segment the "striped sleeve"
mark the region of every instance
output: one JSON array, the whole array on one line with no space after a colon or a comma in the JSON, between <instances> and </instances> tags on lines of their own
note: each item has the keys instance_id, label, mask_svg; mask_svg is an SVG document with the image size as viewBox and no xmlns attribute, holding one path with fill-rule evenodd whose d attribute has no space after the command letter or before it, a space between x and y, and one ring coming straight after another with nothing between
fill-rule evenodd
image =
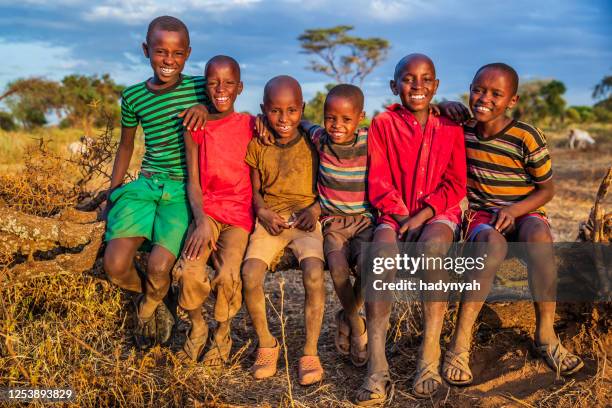
<instances>
[{"instance_id":1,"label":"striped sleeve","mask_svg":"<svg viewBox=\"0 0 612 408\"><path fill-rule=\"evenodd\" d=\"M308 134L310 139L315 146L319 149L320 149L320 145L322 137L324 133L324 128L318 125L312 125L308 130Z\"/></svg>"},{"instance_id":2,"label":"striped sleeve","mask_svg":"<svg viewBox=\"0 0 612 408\"><path fill-rule=\"evenodd\" d=\"M124 127L134 127L138 126L138 120L134 111L134 110L127 100L125 96L126 95L122 95L121 101L121 125Z\"/></svg>"},{"instance_id":3,"label":"striped sleeve","mask_svg":"<svg viewBox=\"0 0 612 408\"><path fill-rule=\"evenodd\" d=\"M549 180L552 176L552 164L545 137L541 131L535 127L531 127L527 132L527 134L524 140L524 152L525 168L527 172L532 178L535 183L541 183Z\"/></svg>"}]
</instances>

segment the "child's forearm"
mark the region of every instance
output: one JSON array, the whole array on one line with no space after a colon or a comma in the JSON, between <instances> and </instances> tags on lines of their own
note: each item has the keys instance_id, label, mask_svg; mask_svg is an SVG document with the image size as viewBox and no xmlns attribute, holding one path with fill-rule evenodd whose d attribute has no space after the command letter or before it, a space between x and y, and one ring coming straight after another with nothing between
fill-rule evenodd
<instances>
[{"instance_id":1,"label":"child's forearm","mask_svg":"<svg viewBox=\"0 0 612 408\"><path fill-rule=\"evenodd\" d=\"M252 185L253 204L255 215L261 209L265 209L266 207L265 202L261 193L261 181L259 172L257 169L250 167L250 173Z\"/></svg>"},{"instance_id":2,"label":"child's forearm","mask_svg":"<svg viewBox=\"0 0 612 408\"><path fill-rule=\"evenodd\" d=\"M300 126L307 132L309 131L312 126L314 126L314 124L308 120L302 119L300 122Z\"/></svg>"},{"instance_id":3,"label":"child's forearm","mask_svg":"<svg viewBox=\"0 0 612 408\"><path fill-rule=\"evenodd\" d=\"M550 201L554 195L554 184L552 180L550 180L543 183L536 184L536 189L524 199L508 207L508 209L515 218L529 213L538 209Z\"/></svg>"},{"instance_id":4,"label":"child's forearm","mask_svg":"<svg viewBox=\"0 0 612 408\"><path fill-rule=\"evenodd\" d=\"M198 146L194 141L190 133L185 131L184 135L185 153L187 169L187 175L188 179L187 190L189 202L194 218L196 224L199 225L205 220L205 213L203 207L203 195L200 183L200 179L198 157Z\"/></svg>"},{"instance_id":5,"label":"child's forearm","mask_svg":"<svg viewBox=\"0 0 612 408\"><path fill-rule=\"evenodd\" d=\"M121 185L128 170L134 148L134 140L137 127L122 127L121 134L121 138L115 158L111 177L110 190L113 190Z\"/></svg>"}]
</instances>

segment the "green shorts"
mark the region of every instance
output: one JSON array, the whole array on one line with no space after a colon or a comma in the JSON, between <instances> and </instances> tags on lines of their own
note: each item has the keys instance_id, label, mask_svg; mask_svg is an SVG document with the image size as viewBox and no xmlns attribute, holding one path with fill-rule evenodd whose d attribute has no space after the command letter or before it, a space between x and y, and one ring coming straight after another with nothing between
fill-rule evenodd
<instances>
[{"instance_id":1,"label":"green shorts","mask_svg":"<svg viewBox=\"0 0 612 408\"><path fill-rule=\"evenodd\" d=\"M106 242L117 238L144 237L153 245L159 245L167 249L178 258L185 239L192 216L188 200L185 181L174 180L163 174L155 174L148 178L142 175L137 179L114 190L109 197L111 208L108 213L105 237Z\"/></svg>"}]
</instances>

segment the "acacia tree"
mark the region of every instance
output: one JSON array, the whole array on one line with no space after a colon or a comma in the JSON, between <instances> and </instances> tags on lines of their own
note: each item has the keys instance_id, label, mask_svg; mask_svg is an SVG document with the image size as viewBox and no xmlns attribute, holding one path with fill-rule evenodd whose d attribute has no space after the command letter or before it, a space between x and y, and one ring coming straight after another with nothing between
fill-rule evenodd
<instances>
[{"instance_id":1,"label":"acacia tree","mask_svg":"<svg viewBox=\"0 0 612 408\"><path fill-rule=\"evenodd\" d=\"M29 129L44 125L46 121L45 115L53 110L58 111L61 106L59 91L59 85L57 82L35 77L31 78L19 79L9 83L4 93L0 96L0 100L5 100L13 116L24 128Z\"/></svg>"},{"instance_id":2,"label":"acacia tree","mask_svg":"<svg viewBox=\"0 0 612 408\"><path fill-rule=\"evenodd\" d=\"M109 118L115 122L119 116L119 106L117 102L124 87L116 84L108 74L105 74L100 77L96 76L70 75L63 78L61 89L61 97L62 107L66 115L66 119L69 125L81 127L87 135L91 134L94 125L101 126L105 125L105 121Z\"/></svg>"},{"instance_id":3,"label":"acacia tree","mask_svg":"<svg viewBox=\"0 0 612 408\"><path fill-rule=\"evenodd\" d=\"M308 29L298 37L304 53L317 56L322 62L311 59L309 68L315 72L320 72L334 79L335 83L357 83L361 85L366 77L386 58L390 47L389 41L378 37L364 38L347 35L349 31L353 30L354 26L340 25L332 28L316 29Z\"/></svg>"},{"instance_id":4,"label":"acacia tree","mask_svg":"<svg viewBox=\"0 0 612 408\"><path fill-rule=\"evenodd\" d=\"M595 86L592 95L593 99L606 99L612 97L612 75L607 75Z\"/></svg>"}]
</instances>

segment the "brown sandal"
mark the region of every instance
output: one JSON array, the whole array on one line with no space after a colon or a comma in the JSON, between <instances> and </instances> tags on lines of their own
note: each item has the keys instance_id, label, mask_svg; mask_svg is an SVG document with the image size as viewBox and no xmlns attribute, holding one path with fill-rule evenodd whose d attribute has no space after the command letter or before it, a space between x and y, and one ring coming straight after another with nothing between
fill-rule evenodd
<instances>
[{"instance_id":1,"label":"brown sandal","mask_svg":"<svg viewBox=\"0 0 612 408\"><path fill-rule=\"evenodd\" d=\"M536 351L540 357L544 359L548 366L558 374L566 376L574 374L584 366L584 363L581 358L569 352L560 342L553 344L537 345L539 344L534 343ZM564 360L569 357L575 357L578 361L574 366L565 370L561 370Z\"/></svg>"},{"instance_id":2,"label":"brown sandal","mask_svg":"<svg viewBox=\"0 0 612 408\"><path fill-rule=\"evenodd\" d=\"M266 348L258 347L256 359L250 370L255 379L262 379L274 376L277 370L277 364L280 352L280 346L277 340L276 345L271 348Z\"/></svg>"},{"instance_id":3,"label":"brown sandal","mask_svg":"<svg viewBox=\"0 0 612 408\"><path fill-rule=\"evenodd\" d=\"M389 403L392 401L394 393L394 383L392 382L388 371L383 371L374 373L368 376L358 390L354 403L359 406L371 406ZM368 393L368 399L360 399L359 396L365 393Z\"/></svg>"},{"instance_id":4,"label":"brown sandal","mask_svg":"<svg viewBox=\"0 0 612 408\"><path fill-rule=\"evenodd\" d=\"M208 366L219 366L228 361L231 351L232 343L232 339L228 334L227 341L219 345L215 338L212 339L210 348L206 353L203 358L203 365Z\"/></svg>"},{"instance_id":5,"label":"brown sandal","mask_svg":"<svg viewBox=\"0 0 612 408\"><path fill-rule=\"evenodd\" d=\"M361 367L368 363L368 358L368 339L367 326L361 335L355 336L351 335L350 339L350 359L352 363L355 367ZM361 317L364 323L364 328L366 323L365 318Z\"/></svg>"},{"instance_id":6,"label":"brown sandal","mask_svg":"<svg viewBox=\"0 0 612 408\"><path fill-rule=\"evenodd\" d=\"M473 381L473 376L469 365L470 353L467 351L456 353L450 350L447 350L444 357L444 362L442 366L442 373L445 381L452 385L461 386L465 386L471 384ZM470 377L465 380L455 380L448 377L447 373L449 368L454 368L468 375Z\"/></svg>"},{"instance_id":7,"label":"brown sandal","mask_svg":"<svg viewBox=\"0 0 612 408\"><path fill-rule=\"evenodd\" d=\"M204 349L208 339L208 326L206 326L206 331L203 335L193 339L188 335L184 344L182 350L177 353L178 358L182 361L188 361L190 360L196 362L198 361Z\"/></svg>"},{"instance_id":8,"label":"brown sandal","mask_svg":"<svg viewBox=\"0 0 612 408\"><path fill-rule=\"evenodd\" d=\"M347 357L350 353L350 346L351 348L350 340L351 330L350 326L346 320L345 314L343 308L337 312L335 316L336 328L334 340L335 347L339 354Z\"/></svg>"},{"instance_id":9,"label":"brown sandal","mask_svg":"<svg viewBox=\"0 0 612 408\"><path fill-rule=\"evenodd\" d=\"M439 361L434 361L421 368L417 368L417 370L413 384L412 393L419 398L429 398L435 394L439 389L442 383L442 379L439 373ZM423 393L416 391L417 386L418 386L429 380L432 380L438 383L438 387L437 387L430 393Z\"/></svg>"},{"instance_id":10,"label":"brown sandal","mask_svg":"<svg viewBox=\"0 0 612 408\"><path fill-rule=\"evenodd\" d=\"M299 361L298 366L298 371L299 383L304 386L313 384L319 382L323 379L324 373L323 366L322 368L319 356L302 356Z\"/></svg>"}]
</instances>

